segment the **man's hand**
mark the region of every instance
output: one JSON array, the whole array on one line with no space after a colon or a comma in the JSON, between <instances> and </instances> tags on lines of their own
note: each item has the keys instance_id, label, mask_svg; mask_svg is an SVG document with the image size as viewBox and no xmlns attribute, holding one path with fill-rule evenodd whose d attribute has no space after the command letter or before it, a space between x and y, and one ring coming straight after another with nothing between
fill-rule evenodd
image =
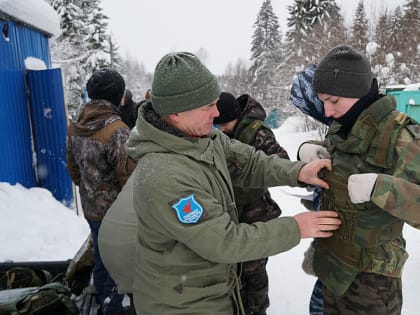
<instances>
[{"instance_id":1,"label":"man's hand","mask_svg":"<svg viewBox=\"0 0 420 315\"><path fill-rule=\"evenodd\" d=\"M301 145L300 146L298 150L298 159L306 163L316 159L329 159L330 155L328 151L327 151L325 147L307 142L306 142Z\"/></svg>"},{"instance_id":2,"label":"man's hand","mask_svg":"<svg viewBox=\"0 0 420 315\"><path fill-rule=\"evenodd\" d=\"M318 159L310 162L304 165L301 169L298 175L298 181L304 183L316 186L319 186L326 189L330 189L328 183L318 177L318 173L324 168L331 171L331 161L328 159Z\"/></svg>"},{"instance_id":3,"label":"man's hand","mask_svg":"<svg viewBox=\"0 0 420 315\"><path fill-rule=\"evenodd\" d=\"M365 202L370 201L371 195L375 185L377 177L377 173L366 173L362 174L354 174L349 176L348 183L348 190L349 196L352 202L356 204Z\"/></svg>"},{"instance_id":4,"label":"man's hand","mask_svg":"<svg viewBox=\"0 0 420 315\"><path fill-rule=\"evenodd\" d=\"M341 222L338 218L338 214L334 211L312 211L300 213L294 216L295 220L296 220L300 230L301 238L325 238L333 236L333 231L338 229L341 223Z\"/></svg>"}]
</instances>

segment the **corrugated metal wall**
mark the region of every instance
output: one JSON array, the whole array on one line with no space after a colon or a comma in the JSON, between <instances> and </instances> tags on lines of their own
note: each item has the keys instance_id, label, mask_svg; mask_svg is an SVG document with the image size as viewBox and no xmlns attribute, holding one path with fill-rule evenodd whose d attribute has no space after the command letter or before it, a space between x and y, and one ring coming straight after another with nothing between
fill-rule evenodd
<instances>
[{"instance_id":1,"label":"corrugated metal wall","mask_svg":"<svg viewBox=\"0 0 420 315\"><path fill-rule=\"evenodd\" d=\"M67 204L72 200L71 182L65 167L65 142L66 122L60 70L52 70L48 78L42 76L31 81L32 111L29 105L28 87L26 81L25 60L28 56L42 60L48 68L51 64L47 36L44 34L11 21L0 20L0 73L0 181L8 182L12 184L19 183L26 187L44 187L50 190L58 200L63 201ZM52 119L48 118L48 111L45 107L51 108ZM45 176L45 172L35 172L40 169L48 172L49 176ZM37 162L42 164L42 167L36 167ZM8 28L8 33L3 32L4 28ZM49 102L48 106L44 106L44 101ZM29 77L37 76L29 73ZM54 89L52 82L56 84Z\"/></svg>"},{"instance_id":2,"label":"corrugated metal wall","mask_svg":"<svg viewBox=\"0 0 420 315\"><path fill-rule=\"evenodd\" d=\"M33 46L40 45L48 39L40 39L35 33L33 39L27 34L31 32L13 22L0 20L0 30L2 30L7 22L9 32L7 38L2 34L0 38L0 145L1 149L0 158L0 181L5 181L14 184L18 182L27 187L31 187L36 186L36 182L34 170L32 166L32 153L31 134L29 122L29 115L27 97L25 83L25 71L23 61L25 56L32 55L28 47ZM45 53L38 56L40 58L44 57L46 62L50 61L48 60ZM26 40L30 42L21 45L18 40Z\"/></svg>"},{"instance_id":3,"label":"corrugated metal wall","mask_svg":"<svg viewBox=\"0 0 420 315\"><path fill-rule=\"evenodd\" d=\"M39 71L27 71L27 80L30 93L30 101L33 135L37 161L37 169L38 185L51 191L56 199L68 205L73 202L72 182L66 167L66 117L63 92L61 71L59 68Z\"/></svg>"},{"instance_id":4,"label":"corrugated metal wall","mask_svg":"<svg viewBox=\"0 0 420 315\"><path fill-rule=\"evenodd\" d=\"M419 122L420 122L420 91L406 91L390 91L386 93L395 97L397 102L397 110L401 111L405 113Z\"/></svg>"}]
</instances>

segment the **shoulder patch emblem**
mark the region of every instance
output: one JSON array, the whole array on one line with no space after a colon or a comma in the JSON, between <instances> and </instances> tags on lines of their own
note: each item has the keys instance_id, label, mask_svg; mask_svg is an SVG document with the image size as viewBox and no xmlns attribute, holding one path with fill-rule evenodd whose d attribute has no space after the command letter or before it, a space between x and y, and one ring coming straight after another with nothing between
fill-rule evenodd
<instances>
[{"instance_id":1,"label":"shoulder patch emblem","mask_svg":"<svg viewBox=\"0 0 420 315\"><path fill-rule=\"evenodd\" d=\"M201 205L196 201L193 194L187 196L189 197L179 199L179 201L171 206L176 212L178 219L180 222L189 224L198 222L201 217L203 213L203 209Z\"/></svg>"}]
</instances>

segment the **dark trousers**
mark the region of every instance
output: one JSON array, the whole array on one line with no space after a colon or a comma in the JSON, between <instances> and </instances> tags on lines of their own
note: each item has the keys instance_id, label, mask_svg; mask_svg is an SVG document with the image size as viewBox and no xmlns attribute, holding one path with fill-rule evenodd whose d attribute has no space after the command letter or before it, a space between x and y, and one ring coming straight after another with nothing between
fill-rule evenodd
<instances>
[{"instance_id":1,"label":"dark trousers","mask_svg":"<svg viewBox=\"0 0 420 315\"><path fill-rule=\"evenodd\" d=\"M241 298L248 314L266 314L266 311L269 306L268 285L268 277L266 269L268 258L259 259L259 260L244 262L242 265L242 274L241 281L243 285L241 292Z\"/></svg>"},{"instance_id":2,"label":"dark trousers","mask_svg":"<svg viewBox=\"0 0 420 315\"><path fill-rule=\"evenodd\" d=\"M101 259L98 247L98 234L101 223L101 221L97 221L87 220L90 227L92 238L94 251L93 252L93 278L94 284L97 294L97 303L101 306L103 315L112 315L116 314L121 313L122 309L122 305L123 295L118 294L116 285L115 283L106 269Z\"/></svg>"}]
</instances>

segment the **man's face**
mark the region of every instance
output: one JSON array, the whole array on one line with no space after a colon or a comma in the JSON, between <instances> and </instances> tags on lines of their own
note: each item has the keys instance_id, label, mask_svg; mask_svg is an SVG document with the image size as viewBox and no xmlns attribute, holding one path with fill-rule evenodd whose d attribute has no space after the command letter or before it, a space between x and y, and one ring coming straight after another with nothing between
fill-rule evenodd
<instances>
[{"instance_id":1,"label":"man's face","mask_svg":"<svg viewBox=\"0 0 420 315\"><path fill-rule=\"evenodd\" d=\"M358 98L348 98L330 95L328 94L319 93L318 95L319 99L323 102L324 106L325 116L327 117L331 117L335 119L339 118L346 114L351 107L360 99Z\"/></svg>"},{"instance_id":2,"label":"man's face","mask_svg":"<svg viewBox=\"0 0 420 315\"><path fill-rule=\"evenodd\" d=\"M217 99L211 103L207 105L194 109L176 114L176 118L173 119L174 126L189 135L195 137L199 137L203 136L208 135L211 130L213 126L213 122L214 118L219 116L219 112L216 105Z\"/></svg>"}]
</instances>

